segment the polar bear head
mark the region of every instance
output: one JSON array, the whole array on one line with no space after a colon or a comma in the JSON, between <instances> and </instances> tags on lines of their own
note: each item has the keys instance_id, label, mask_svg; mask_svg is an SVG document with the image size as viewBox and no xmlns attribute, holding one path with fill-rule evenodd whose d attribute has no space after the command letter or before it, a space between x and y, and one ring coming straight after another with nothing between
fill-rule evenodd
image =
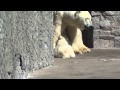
<instances>
[{"instance_id":1,"label":"polar bear head","mask_svg":"<svg viewBox=\"0 0 120 90\"><path fill-rule=\"evenodd\" d=\"M76 11L74 15L75 20L75 24L79 27L78 28L82 29L87 28L87 29L92 28L94 28L92 22L92 18L89 12L87 11Z\"/></svg>"}]
</instances>

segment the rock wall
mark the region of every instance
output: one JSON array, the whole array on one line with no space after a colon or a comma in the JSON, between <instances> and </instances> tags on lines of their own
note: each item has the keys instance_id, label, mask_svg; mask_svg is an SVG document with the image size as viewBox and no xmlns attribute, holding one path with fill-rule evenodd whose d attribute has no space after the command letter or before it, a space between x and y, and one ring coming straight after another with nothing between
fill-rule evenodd
<instances>
[{"instance_id":1,"label":"rock wall","mask_svg":"<svg viewBox=\"0 0 120 90\"><path fill-rule=\"evenodd\" d=\"M94 38L94 48L120 48L120 11L91 11L91 14L93 19L94 29L95 27L93 36Z\"/></svg>"},{"instance_id":2,"label":"rock wall","mask_svg":"<svg viewBox=\"0 0 120 90\"><path fill-rule=\"evenodd\" d=\"M26 78L27 74L32 71L45 67L52 64L54 59L53 56L53 48L52 44L53 36L53 32L54 28L53 23L53 12L51 11L0 11L0 79L21 79Z\"/></svg>"}]
</instances>

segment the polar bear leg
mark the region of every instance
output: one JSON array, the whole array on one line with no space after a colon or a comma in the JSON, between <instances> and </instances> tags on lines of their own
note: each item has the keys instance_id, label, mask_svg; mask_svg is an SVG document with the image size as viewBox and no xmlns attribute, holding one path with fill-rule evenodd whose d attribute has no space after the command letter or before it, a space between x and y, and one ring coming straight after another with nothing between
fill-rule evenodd
<instances>
[{"instance_id":1,"label":"polar bear leg","mask_svg":"<svg viewBox=\"0 0 120 90\"><path fill-rule=\"evenodd\" d=\"M73 27L69 26L67 29L69 39L70 39L72 47L75 53L82 53L80 54L84 53L92 51L91 50L83 44L82 35L82 34L81 30L75 27Z\"/></svg>"}]
</instances>

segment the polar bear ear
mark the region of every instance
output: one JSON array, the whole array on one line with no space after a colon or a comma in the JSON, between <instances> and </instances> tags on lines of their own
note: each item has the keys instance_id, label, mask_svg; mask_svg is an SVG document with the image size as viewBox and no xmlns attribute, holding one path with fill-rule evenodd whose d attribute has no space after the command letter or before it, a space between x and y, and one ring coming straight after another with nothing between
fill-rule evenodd
<instances>
[{"instance_id":1,"label":"polar bear ear","mask_svg":"<svg viewBox=\"0 0 120 90\"><path fill-rule=\"evenodd\" d=\"M76 11L74 15L75 17L79 15L80 11Z\"/></svg>"}]
</instances>

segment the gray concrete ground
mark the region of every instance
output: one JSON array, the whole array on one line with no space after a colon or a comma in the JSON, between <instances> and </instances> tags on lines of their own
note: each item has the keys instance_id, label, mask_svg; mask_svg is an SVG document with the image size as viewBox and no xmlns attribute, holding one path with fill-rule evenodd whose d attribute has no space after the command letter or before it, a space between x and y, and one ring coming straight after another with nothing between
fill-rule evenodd
<instances>
[{"instance_id":1,"label":"gray concrete ground","mask_svg":"<svg viewBox=\"0 0 120 90\"><path fill-rule=\"evenodd\" d=\"M34 72L29 74L28 78L31 79L120 79L120 49L92 49L92 51L93 52L82 55L78 55L76 58L66 59L55 58L55 62L54 64L50 66Z\"/></svg>"}]
</instances>

